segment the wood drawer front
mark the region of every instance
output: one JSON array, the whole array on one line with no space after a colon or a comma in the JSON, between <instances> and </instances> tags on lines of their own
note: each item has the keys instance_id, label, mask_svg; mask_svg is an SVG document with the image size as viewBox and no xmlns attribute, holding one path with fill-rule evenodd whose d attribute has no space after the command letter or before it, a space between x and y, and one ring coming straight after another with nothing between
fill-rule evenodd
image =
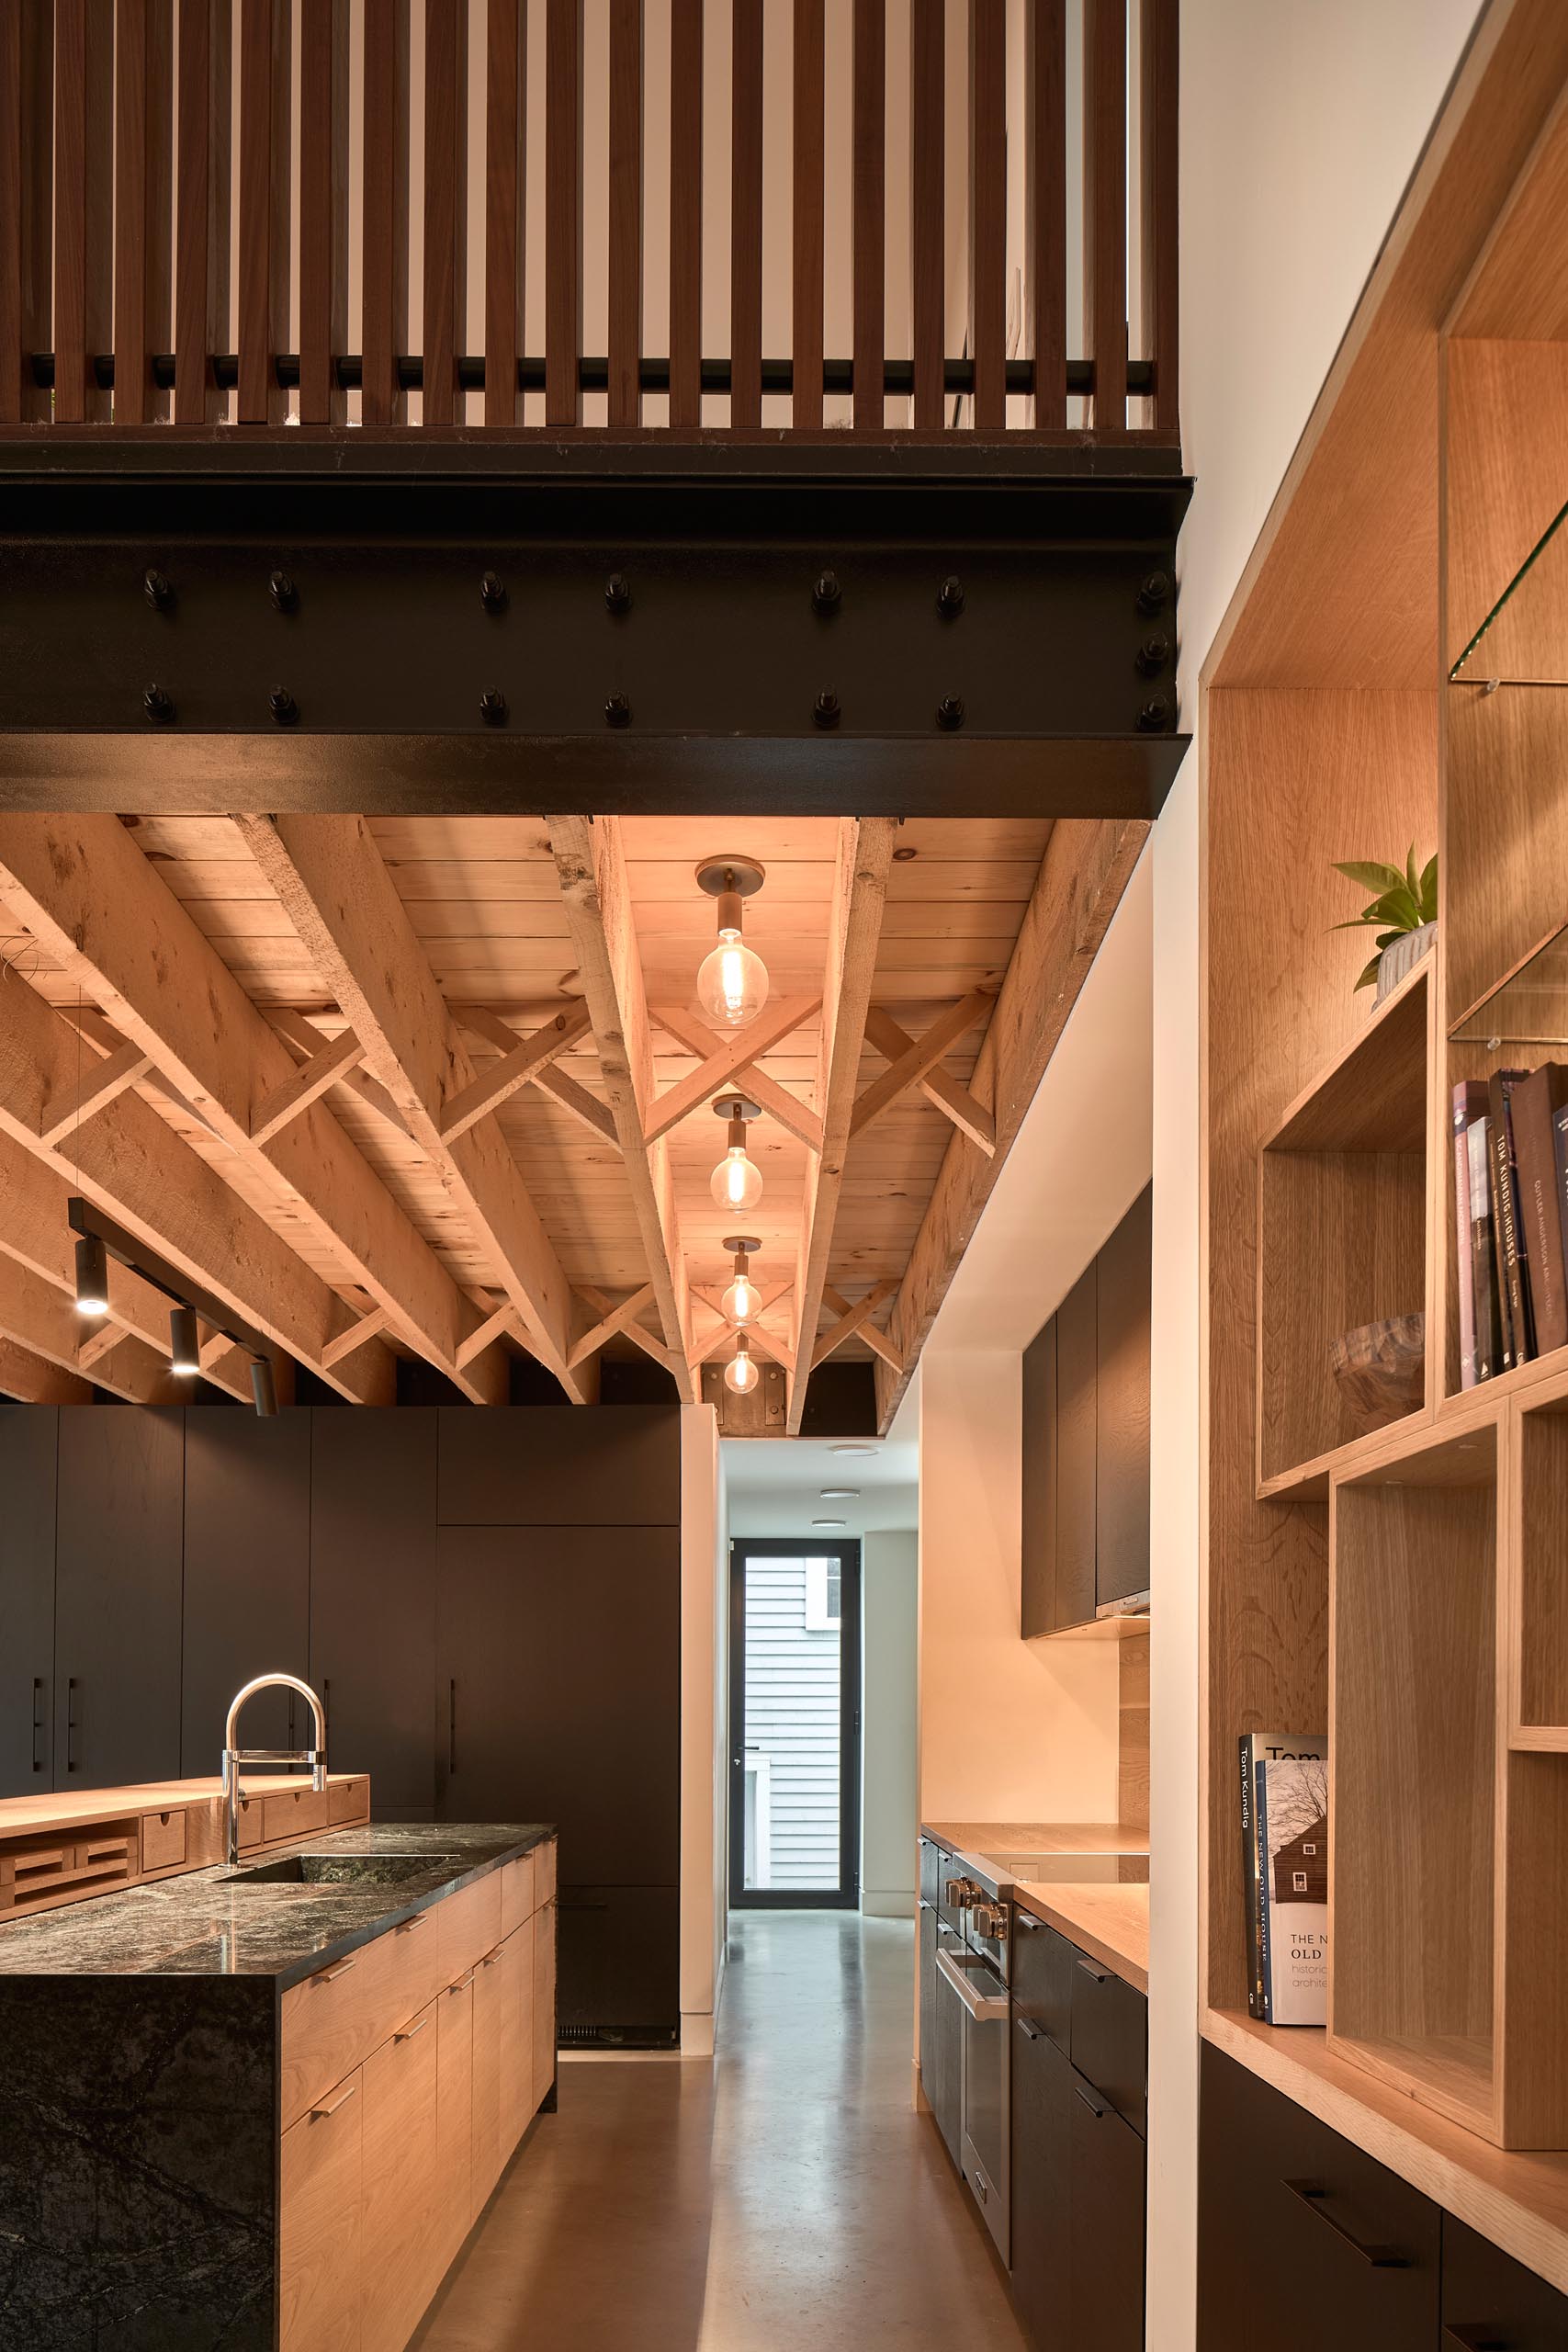
<instances>
[{"instance_id":1,"label":"wood drawer front","mask_svg":"<svg viewBox=\"0 0 1568 2352\"><path fill-rule=\"evenodd\" d=\"M432 2001L366 2060L363 2068L363 2290L360 2312L360 2352L401 2352L438 2283L435 2236L441 2192L435 2164L437 2123L438 2018Z\"/></svg>"},{"instance_id":2,"label":"wood drawer front","mask_svg":"<svg viewBox=\"0 0 1568 2352\"><path fill-rule=\"evenodd\" d=\"M532 2007L533 2010L533 2059L531 2112L536 2112L553 2084L557 2068L556 1993L557 1948L557 1908L553 1901L541 1905L534 1916Z\"/></svg>"},{"instance_id":3,"label":"wood drawer front","mask_svg":"<svg viewBox=\"0 0 1568 2352\"><path fill-rule=\"evenodd\" d=\"M1070 2052L1075 1948L1055 1928L1015 1906L1011 1962L1011 1989L1015 2001L1032 2021L1039 2025L1065 2055Z\"/></svg>"},{"instance_id":4,"label":"wood drawer front","mask_svg":"<svg viewBox=\"0 0 1568 2352\"><path fill-rule=\"evenodd\" d=\"M263 1838L264 1800L242 1795L238 1809L238 1844L241 1851L259 1846ZM226 1839L226 1812L222 1815L223 1824L222 1837Z\"/></svg>"},{"instance_id":5,"label":"wood drawer front","mask_svg":"<svg viewBox=\"0 0 1568 2352\"><path fill-rule=\"evenodd\" d=\"M1441 2290L1442 2352L1478 2352L1481 2346L1507 2347L1507 2352L1568 2352L1568 2299L1450 2214L1442 2219Z\"/></svg>"},{"instance_id":6,"label":"wood drawer front","mask_svg":"<svg viewBox=\"0 0 1568 2352\"><path fill-rule=\"evenodd\" d=\"M433 2001L447 1982L442 1968L439 1938L439 1904L433 1904L390 1930L386 1939L392 1947L391 1959L394 1983L406 2005L398 2023Z\"/></svg>"},{"instance_id":7,"label":"wood drawer front","mask_svg":"<svg viewBox=\"0 0 1568 2352\"><path fill-rule=\"evenodd\" d=\"M472 2189L472 2043L474 1989L472 1977L464 1977L442 1992L435 2000L438 2075L434 2157L439 2195L434 2228L434 2256L441 2274L448 2267L471 2226L475 2210Z\"/></svg>"},{"instance_id":8,"label":"wood drawer front","mask_svg":"<svg viewBox=\"0 0 1568 2352\"><path fill-rule=\"evenodd\" d=\"M1418 2191L1207 2043L1202 2050L1200 2165L1198 2341L1206 2352L1430 2352L1438 2339L1439 2211ZM1369 2259L1369 2251L1397 2256L1398 2267Z\"/></svg>"},{"instance_id":9,"label":"wood drawer front","mask_svg":"<svg viewBox=\"0 0 1568 2352\"><path fill-rule=\"evenodd\" d=\"M493 1871L443 1899L434 1906L437 1919L442 1982L448 1984L474 1969L480 1958L501 1940L501 1874Z\"/></svg>"},{"instance_id":10,"label":"wood drawer front","mask_svg":"<svg viewBox=\"0 0 1568 2352\"><path fill-rule=\"evenodd\" d=\"M335 1826L368 1819L368 1781L362 1778L329 1785L328 1792L330 1824Z\"/></svg>"},{"instance_id":11,"label":"wood drawer front","mask_svg":"<svg viewBox=\"0 0 1568 2352\"><path fill-rule=\"evenodd\" d=\"M1072 1954L1070 2058L1074 2066L1141 2133L1145 2128L1147 2052L1147 1998L1099 1962L1069 1946Z\"/></svg>"},{"instance_id":12,"label":"wood drawer front","mask_svg":"<svg viewBox=\"0 0 1568 2352\"><path fill-rule=\"evenodd\" d=\"M0 1856L0 1913L11 1917L130 1883L138 1874L138 1845L135 1821L78 1830L68 1836L41 1835L15 1840Z\"/></svg>"},{"instance_id":13,"label":"wood drawer front","mask_svg":"<svg viewBox=\"0 0 1568 2352\"><path fill-rule=\"evenodd\" d=\"M359 2309L363 2282L361 2221L363 2163L361 2078L357 2071L324 2098L319 2110L304 2114L282 2133L280 2176L280 2352L361 2352Z\"/></svg>"},{"instance_id":14,"label":"wood drawer front","mask_svg":"<svg viewBox=\"0 0 1568 2352\"><path fill-rule=\"evenodd\" d=\"M532 1851L505 1864L501 1871L501 1933L502 1939L513 1934L534 1913L538 1898L536 1889L536 1853Z\"/></svg>"},{"instance_id":15,"label":"wood drawer front","mask_svg":"<svg viewBox=\"0 0 1568 2352\"><path fill-rule=\"evenodd\" d=\"M534 2013L533 1926L531 1917L502 1947L510 1957L511 1980L508 2009L503 2024L502 2062L501 2154L502 2166L509 2160L533 2119Z\"/></svg>"},{"instance_id":16,"label":"wood drawer front","mask_svg":"<svg viewBox=\"0 0 1568 2352\"><path fill-rule=\"evenodd\" d=\"M384 1934L285 1992L282 2003L281 2091L282 2120L286 2128L361 2064L367 2057L419 2010L427 1993L429 1961L422 1957L417 1935Z\"/></svg>"},{"instance_id":17,"label":"wood drawer front","mask_svg":"<svg viewBox=\"0 0 1568 2352\"><path fill-rule=\"evenodd\" d=\"M554 1837L534 1850L535 1871L534 1902L536 1908L547 1902L553 1901L557 1894L558 1840Z\"/></svg>"},{"instance_id":18,"label":"wood drawer front","mask_svg":"<svg viewBox=\"0 0 1568 2352\"><path fill-rule=\"evenodd\" d=\"M282 1792L263 1798L263 1842L270 1843L320 1831L329 1826L330 1791L316 1792L306 1782L298 1792Z\"/></svg>"},{"instance_id":19,"label":"wood drawer front","mask_svg":"<svg viewBox=\"0 0 1568 2352\"><path fill-rule=\"evenodd\" d=\"M186 1863L187 1849L187 1825L186 1813L181 1809L143 1815L141 1824L141 1856L142 1871L149 1872Z\"/></svg>"},{"instance_id":20,"label":"wood drawer front","mask_svg":"<svg viewBox=\"0 0 1568 2352\"><path fill-rule=\"evenodd\" d=\"M500 1946L481 1958L474 1973L472 2044L472 2143L471 2193L476 2211L481 2209L493 2190L502 2162L501 2144L502 2079L507 1992L513 1984L511 1962L502 1957L507 1947Z\"/></svg>"}]
</instances>

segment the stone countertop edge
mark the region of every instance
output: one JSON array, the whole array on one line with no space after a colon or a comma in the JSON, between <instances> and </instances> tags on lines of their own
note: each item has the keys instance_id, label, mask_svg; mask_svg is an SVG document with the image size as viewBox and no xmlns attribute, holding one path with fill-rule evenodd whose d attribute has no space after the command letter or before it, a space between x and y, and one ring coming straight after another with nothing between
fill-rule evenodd
<instances>
[{"instance_id":1,"label":"stone countertop edge","mask_svg":"<svg viewBox=\"0 0 1568 2352\"><path fill-rule=\"evenodd\" d=\"M184 1977L272 1984L277 1995L557 1836L556 1824L371 1824L304 1837L231 1866L225 1862L0 1925L0 1978ZM437 1883L405 1895L395 1886L265 1885L225 1897L220 1891L231 1871L304 1854L417 1853L423 1847L436 1861L453 1865ZM256 1940L257 1957L238 1966L231 1956L205 1966L192 1957L209 1944L221 1945L226 1926ZM231 1916L236 1900L245 1906L237 1922ZM343 1917L343 1905L355 1905L352 1920Z\"/></svg>"}]
</instances>

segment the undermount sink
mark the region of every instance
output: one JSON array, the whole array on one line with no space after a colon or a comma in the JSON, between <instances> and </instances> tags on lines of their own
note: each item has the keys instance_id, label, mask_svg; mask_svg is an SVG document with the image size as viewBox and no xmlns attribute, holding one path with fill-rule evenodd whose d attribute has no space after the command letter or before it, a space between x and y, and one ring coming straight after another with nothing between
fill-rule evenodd
<instances>
[{"instance_id":1,"label":"undermount sink","mask_svg":"<svg viewBox=\"0 0 1568 2352\"><path fill-rule=\"evenodd\" d=\"M295 1853L265 1862L232 1870L219 1883L232 1886L301 1885L350 1888L368 1884L395 1884L429 1874L433 1867L457 1861L459 1857L431 1853L402 1855L382 1853L352 1855Z\"/></svg>"}]
</instances>

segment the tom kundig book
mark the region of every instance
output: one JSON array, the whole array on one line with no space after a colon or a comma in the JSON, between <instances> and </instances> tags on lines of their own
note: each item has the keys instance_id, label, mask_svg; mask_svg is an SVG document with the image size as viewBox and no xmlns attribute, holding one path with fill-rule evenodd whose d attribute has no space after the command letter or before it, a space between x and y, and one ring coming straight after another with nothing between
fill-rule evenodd
<instances>
[{"instance_id":1,"label":"tom kundig book","mask_svg":"<svg viewBox=\"0 0 1568 2352\"><path fill-rule=\"evenodd\" d=\"M1531 1070L1502 1069L1486 1080L1463 1080L1454 1087L1452 1105L1456 1199L1455 1236L1461 1344L1461 1384L1464 1388L1568 1345L1568 1066L1547 1062Z\"/></svg>"},{"instance_id":2,"label":"tom kundig book","mask_svg":"<svg viewBox=\"0 0 1568 2352\"><path fill-rule=\"evenodd\" d=\"M1321 2025L1326 2022L1328 1802L1327 1741L1325 1736L1252 1733L1239 1737L1243 1849L1247 1888L1248 2006L1251 2015L1276 2025Z\"/></svg>"}]
</instances>

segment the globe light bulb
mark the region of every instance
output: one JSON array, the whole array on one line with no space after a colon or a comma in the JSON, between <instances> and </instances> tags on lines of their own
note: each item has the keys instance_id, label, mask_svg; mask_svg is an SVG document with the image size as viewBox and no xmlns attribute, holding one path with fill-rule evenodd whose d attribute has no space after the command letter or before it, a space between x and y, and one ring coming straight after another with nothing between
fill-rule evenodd
<instances>
[{"instance_id":1,"label":"globe light bulb","mask_svg":"<svg viewBox=\"0 0 1568 2352\"><path fill-rule=\"evenodd\" d=\"M750 1352L747 1340L743 1332L738 1340L737 1353L725 1371L724 1377L727 1386L736 1394L746 1395L756 1387L760 1379L759 1368Z\"/></svg>"},{"instance_id":2,"label":"globe light bulb","mask_svg":"<svg viewBox=\"0 0 1568 2352\"><path fill-rule=\"evenodd\" d=\"M755 1019L767 1001L770 978L761 957L744 944L738 923L720 927L718 944L699 967L696 982L697 1000L705 1012L716 1025L730 1030L741 1028Z\"/></svg>"},{"instance_id":3,"label":"globe light bulb","mask_svg":"<svg viewBox=\"0 0 1568 2352\"><path fill-rule=\"evenodd\" d=\"M748 1274L739 1273L723 1294L722 1304L724 1313L732 1323L741 1325L753 1320L758 1313L758 1293Z\"/></svg>"},{"instance_id":4,"label":"globe light bulb","mask_svg":"<svg viewBox=\"0 0 1568 2352\"><path fill-rule=\"evenodd\" d=\"M761 1198L763 1182L761 1170L748 1159L743 1142L731 1145L712 1174L710 1191L716 1205L729 1211L750 1210Z\"/></svg>"}]
</instances>

